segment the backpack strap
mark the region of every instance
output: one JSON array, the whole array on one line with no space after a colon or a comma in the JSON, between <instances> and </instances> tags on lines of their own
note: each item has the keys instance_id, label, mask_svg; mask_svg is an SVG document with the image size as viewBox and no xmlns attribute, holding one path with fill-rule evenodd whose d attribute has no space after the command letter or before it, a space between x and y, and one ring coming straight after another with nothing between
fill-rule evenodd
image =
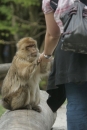
<instances>
[{"instance_id":1,"label":"backpack strap","mask_svg":"<svg viewBox=\"0 0 87 130\"><path fill-rule=\"evenodd\" d=\"M57 7L58 3L58 0L50 0L50 4L51 6L54 10L55 11ZM87 0L80 0L81 2L87 5Z\"/></svg>"},{"instance_id":2,"label":"backpack strap","mask_svg":"<svg viewBox=\"0 0 87 130\"><path fill-rule=\"evenodd\" d=\"M58 0L50 0L50 4L51 6L54 10L55 11L57 7L58 3Z\"/></svg>"}]
</instances>

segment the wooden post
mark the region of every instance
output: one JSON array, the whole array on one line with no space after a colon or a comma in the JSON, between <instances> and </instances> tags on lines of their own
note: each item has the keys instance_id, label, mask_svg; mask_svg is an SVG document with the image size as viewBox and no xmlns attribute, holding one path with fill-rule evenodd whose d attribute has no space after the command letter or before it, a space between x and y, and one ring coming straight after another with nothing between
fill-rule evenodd
<instances>
[{"instance_id":1,"label":"wooden post","mask_svg":"<svg viewBox=\"0 0 87 130\"><path fill-rule=\"evenodd\" d=\"M41 105L42 111L43 112L39 113L33 110L22 110L8 111L5 113L3 115L0 120L0 130L51 130L52 127L56 118L57 114L52 112L50 108L48 106L46 102L47 98L48 98L48 94L44 91L40 90L41 98L40 107Z\"/></svg>"},{"instance_id":2,"label":"wooden post","mask_svg":"<svg viewBox=\"0 0 87 130\"><path fill-rule=\"evenodd\" d=\"M6 63L8 64L0 64L0 79L4 78L7 72L10 67L11 63Z\"/></svg>"}]
</instances>

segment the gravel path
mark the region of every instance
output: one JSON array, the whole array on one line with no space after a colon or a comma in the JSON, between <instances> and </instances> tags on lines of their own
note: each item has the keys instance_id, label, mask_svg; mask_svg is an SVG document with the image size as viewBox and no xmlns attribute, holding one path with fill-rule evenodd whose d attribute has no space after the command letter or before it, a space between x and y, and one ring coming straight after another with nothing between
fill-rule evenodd
<instances>
[{"instance_id":1,"label":"gravel path","mask_svg":"<svg viewBox=\"0 0 87 130\"><path fill-rule=\"evenodd\" d=\"M55 122L53 126L53 129L51 130L66 130L66 105L64 105L66 104L62 105L60 109L58 109L57 113L57 117Z\"/></svg>"}]
</instances>

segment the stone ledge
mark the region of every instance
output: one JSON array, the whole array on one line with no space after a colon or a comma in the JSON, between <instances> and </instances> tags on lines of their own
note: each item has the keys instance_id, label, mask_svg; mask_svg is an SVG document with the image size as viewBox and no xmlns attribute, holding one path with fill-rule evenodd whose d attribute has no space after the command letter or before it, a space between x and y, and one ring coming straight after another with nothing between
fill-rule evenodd
<instances>
[{"instance_id":1,"label":"stone ledge","mask_svg":"<svg viewBox=\"0 0 87 130\"><path fill-rule=\"evenodd\" d=\"M66 128L60 127L62 128L56 127L55 127L50 130L66 130Z\"/></svg>"},{"instance_id":2,"label":"stone ledge","mask_svg":"<svg viewBox=\"0 0 87 130\"><path fill-rule=\"evenodd\" d=\"M53 126L52 125L52 130L67 130L67 124L66 119L67 121L66 116L66 103L65 103L58 109L57 113L57 117Z\"/></svg>"}]
</instances>

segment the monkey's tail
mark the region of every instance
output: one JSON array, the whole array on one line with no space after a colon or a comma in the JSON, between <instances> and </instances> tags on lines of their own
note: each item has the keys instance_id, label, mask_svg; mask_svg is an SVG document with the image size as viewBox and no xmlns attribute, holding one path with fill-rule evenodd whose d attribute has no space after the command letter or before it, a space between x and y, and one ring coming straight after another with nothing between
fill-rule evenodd
<instances>
[{"instance_id":1,"label":"monkey's tail","mask_svg":"<svg viewBox=\"0 0 87 130\"><path fill-rule=\"evenodd\" d=\"M10 110L11 110L11 106L9 102L8 104L8 101L4 98L3 97L1 104L2 102L2 106L7 109Z\"/></svg>"}]
</instances>

